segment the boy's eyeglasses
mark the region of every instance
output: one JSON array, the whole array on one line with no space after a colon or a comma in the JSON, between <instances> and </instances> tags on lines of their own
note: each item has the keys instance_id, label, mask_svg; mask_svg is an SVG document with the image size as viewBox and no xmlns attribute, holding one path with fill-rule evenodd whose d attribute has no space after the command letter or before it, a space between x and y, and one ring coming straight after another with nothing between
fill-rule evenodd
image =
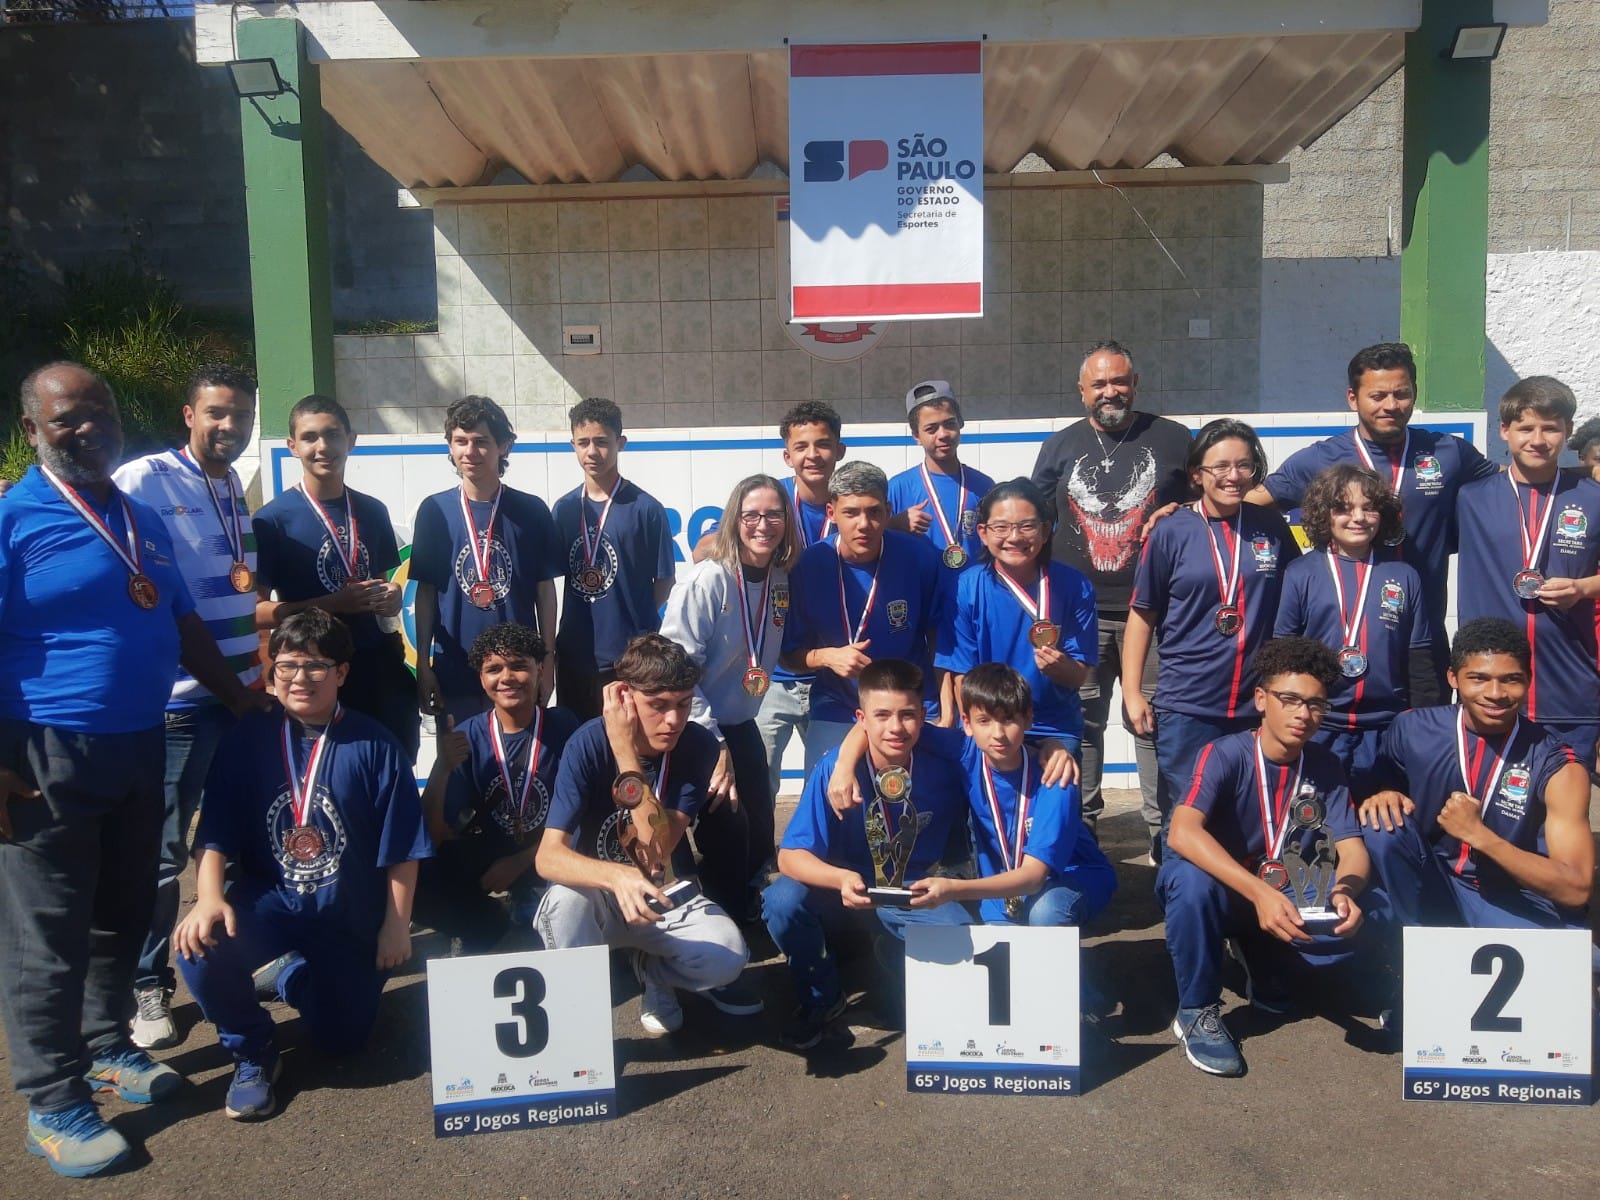
<instances>
[{"instance_id":1,"label":"boy's eyeglasses","mask_svg":"<svg viewBox=\"0 0 1600 1200\"><path fill-rule=\"evenodd\" d=\"M281 682L290 682L303 672L309 681L315 683L324 681L334 664L322 661L292 661L285 660L272 662L272 673L275 680Z\"/></svg>"}]
</instances>

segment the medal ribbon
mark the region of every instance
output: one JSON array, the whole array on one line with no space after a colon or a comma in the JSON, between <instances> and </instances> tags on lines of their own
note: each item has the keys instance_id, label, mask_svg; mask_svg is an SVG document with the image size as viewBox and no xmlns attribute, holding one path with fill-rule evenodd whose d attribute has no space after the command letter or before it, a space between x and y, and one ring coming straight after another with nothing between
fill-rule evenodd
<instances>
[{"instance_id":1,"label":"medal ribbon","mask_svg":"<svg viewBox=\"0 0 1600 1200\"><path fill-rule=\"evenodd\" d=\"M291 793L291 810L293 822L297 828L308 825L310 805L326 748L329 732L342 713L342 707L337 704L328 724L313 742L304 776L297 773L294 766L294 737L291 718L286 715L282 724L281 743L285 772Z\"/></svg>"},{"instance_id":2,"label":"medal ribbon","mask_svg":"<svg viewBox=\"0 0 1600 1200\"><path fill-rule=\"evenodd\" d=\"M328 533L334 548L346 570L347 580L358 580L357 563L359 555L359 529L351 493L347 490L345 494L347 517L346 521L348 545L341 541L337 527L321 504L301 487L299 492L317 516Z\"/></svg>"},{"instance_id":3,"label":"medal ribbon","mask_svg":"<svg viewBox=\"0 0 1600 1200\"><path fill-rule=\"evenodd\" d=\"M1287 793L1279 789L1279 799L1274 801L1267 779L1267 767L1259 732L1255 736L1255 746L1260 810L1265 843L1265 857L1272 861L1281 857L1290 821L1290 798L1298 793L1303 771L1303 753L1296 759L1294 780Z\"/></svg>"},{"instance_id":4,"label":"medal ribbon","mask_svg":"<svg viewBox=\"0 0 1600 1200\"><path fill-rule=\"evenodd\" d=\"M1466 793L1480 800L1483 811L1487 813L1494 792L1505 766L1506 757L1520 730L1520 716L1515 722L1511 731L1498 750L1493 752L1493 767L1486 787L1479 796L1474 781L1480 776L1485 753L1490 751L1488 739L1481 737L1469 767L1466 745L1465 714L1459 707L1456 725L1456 738L1459 768ZM1471 858L1471 847L1463 843L1454 867L1458 876Z\"/></svg>"},{"instance_id":5,"label":"medal ribbon","mask_svg":"<svg viewBox=\"0 0 1600 1200\"><path fill-rule=\"evenodd\" d=\"M813 543L809 537L806 527L805 517L801 501L796 487L789 489L795 515L796 525L799 532L802 548L808 547ZM831 518L825 517L824 523L819 533L817 541L825 541L832 530L832 523Z\"/></svg>"},{"instance_id":6,"label":"medal ribbon","mask_svg":"<svg viewBox=\"0 0 1600 1200\"><path fill-rule=\"evenodd\" d=\"M1327 552L1328 565L1332 577L1339 609L1342 635L1342 646L1364 648L1364 616L1368 591L1372 576L1372 557L1370 548L1365 562L1354 561L1358 592L1354 611L1347 617L1338 557L1331 548Z\"/></svg>"},{"instance_id":7,"label":"medal ribbon","mask_svg":"<svg viewBox=\"0 0 1600 1200\"><path fill-rule=\"evenodd\" d=\"M109 526L80 494L48 467L41 464L40 471L62 497L113 552L133 576L143 575L142 558L138 529L132 510L125 495L113 485L111 494L120 503L125 525L124 534L125 546L112 531Z\"/></svg>"},{"instance_id":8,"label":"medal ribbon","mask_svg":"<svg viewBox=\"0 0 1600 1200\"><path fill-rule=\"evenodd\" d=\"M504 492L504 487L497 488L483 534L481 553L479 546L478 530L475 525L470 503L463 486L458 493L463 517L468 537L467 541L477 574L478 582L490 583L489 571L491 554L490 549L499 504Z\"/></svg>"},{"instance_id":9,"label":"medal ribbon","mask_svg":"<svg viewBox=\"0 0 1600 1200\"><path fill-rule=\"evenodd\" d=\"M582 534L586 565L593 567L601 542L601 537L613 500L623 481L620 473L607 496L591 539L587 518L587 509L584 503L586 497L582 484L579 489L580 511L580 523Z\"/></svg>"},{"instance_id":10,"label":"medal ribbon","mask_svg":"<svg viewBox=\"0 0 1600 1200\"><path fill-rule=\"evenodd\" d=\"M1522 545L1523 567L1526 571L1535 569L1546 539L1549 525L1554 506L1554 484L1541 517L1539 510L1539 495L1535 486L1530 484L1528 514L1524 516L1519 488L1512 471L1508 470L1506 476L1512 488L1518 511L1518 522ZM1535 526L1535 530L1530 533L1530 525Z\"/></svg>"},{"instance_id":11,"label":"medal ribbon","mask_svg":"<svg viewBox=\"0 0 1600 1200\"><path fill-rule=\"evenodd\" d=\"M1408 428L1398 464L1392 457L1389 461L1392 489L1397 499L1400 497L1409 451L1410 433ZM1352 431L1358 455L1367 469L1378 471L1362 437L1359 427Z\"/></svg>"},{"instance_id":12,"label":"medal ribbon","mask_svg":"<svg viewBox=\"0 0 1600 1200\"><path fill-rule=\"evenodd\" d=\"M753 618L748 606L748 587L741 573L738 577L739 595L739 607L747 651L748 666L753 669L759 669L762 664L765 637L768 629L768 600L772 574L770 566L763 580L757 618Z\"/></svg>"},{"instance_id":13,"label":"medal ribbon","mask_svg":"<svg viewBox=\"0 0 1600 1200\"><path fill-rule=\"evenodd\" d=\"M1018 795L1018 804L1013 845L1008 847L1001 809L999 805L991 768L987 756L983 760L983 785L993 819L1003 865L1008 872L1020 865L1027 832L1027 817L1031 802L1028 786L1030 766L1030 757L1025 746L1022 752L1022 771Z\"/></svg>"},{"instance_id":14,"label":"medal ribbon","mask_svg":"<svg viewBox=\"0 0 1600 1200\"><path fill-rule=\"evenodd\" d=\"M951 524L947 519L943 511L925 462L920 467L922 477L930 502L939 525L946 539L946 545L958 545L957 533L953 533ZM958 531L968 496L965 468L963 464L960 469L958 500L956 511L956 530Z\"/></svg>"},{"instance_id":15,"label":"medal ribbon","mask_svg":"<svg viewBox=\"0 0 1600 1200\"><path fill-rule=\"evenodd\" d=\"M1225 519L1222 527L1224 543L1231 543L1231 570L1225 567L1202 502L1197 501L1191 506L1204 522L1218 582L1222 608L1233 606L1239 583L1240 543L1242 539L1242 508L1235 516L1231 539Z\"/></svg>"},{"instance_id":16,"label":"medal ribbon","mask_svg":"<svg viewBox=\"0 0 1600 1200\"><path fill-rule=\"evenodd\" d=\"M1043 620L1048 622L1050 610L1050 594L1048 566L1040 567L1039 598L1036 603L1023 587L1015 581L1000 563L996 560L995 565L997 575L1017 600L1025 612L1036 621Z\"/></svg>"},{"instance_id":17,"label":"medal ribbon","mask_svg":"<svg viewBox=\"0 0 1600 1200\"><path fill-rule=\"evenodd\" d=\"M542 752L542 725L544 709L536 709L525 776L519 793L513 786L509 762L497 716L493 713L489 714L488 722L491 734L492 748L508 799L516 796L517 804L516 812L520 820L525 820L531 788Z\"/></svg>"},{"instance_id":18,"label":"medal ribbon","mask_svg":"<svg viewBox=\"0 0 1600 1200\"><path fill-rule=\"evenodd\" d=\"M243 527L238 512L238 500L231 468L225 478L228 491L228 510L232 520L224 516L223 509L210 478L188 452L188 447L183 447L176 453L199 474L206 484L206 489L228 545L233 562L245 563Z\"/></svg>"},{"instance_id":19,"label":"medal ribbon","mask_svg":"<svg viewBox=\"0 0 1600 1200\"><path fill-rule=\"evenodd\" d=\"M838 572L840 604L844 630L848 643L860 642L875 602L876 593L878 585L878 573L884 556L880 553L879 560L874 564L872 582L865 600L863 611L860 620L854 627L853 636L847 605L843 567L843 559L836 556L836 565Z\"/></svg>"}]
</instances>

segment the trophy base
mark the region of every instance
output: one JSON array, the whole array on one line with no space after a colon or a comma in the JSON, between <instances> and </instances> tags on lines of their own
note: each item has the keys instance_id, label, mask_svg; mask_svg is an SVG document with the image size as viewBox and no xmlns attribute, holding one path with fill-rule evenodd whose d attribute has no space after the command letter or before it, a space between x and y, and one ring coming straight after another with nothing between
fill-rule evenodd
<instances>
[{"instance_id":1,"label":"trophy base","mask_svg":"<svg viewBox=\"0 0 1600 1200\"><path fill-rule=\"evenodd\" d=\"M1336 924L1342 919L1340 913L1331 907L1322 906L1307 908L1299 908L1298 912L1302 922L1308 925Z\"/></svg>"},{"instance_id":2,"label":"trophy base","mask_svg":"<svg viewBox=\"0 0 1600 1200\"><path fill-rule=\"evenodd\" d=\"M873 906L909 909L915 894L911 889L900 887L868 887L867 895Z\"/></svg>"},{"instance_id":3,"label":"trophy base","mask_svg":"<svg viewBox=\"0 0 1600 1200\"><path fill-rule=\"evenodd\" d=\"M665 902L659 901L652 897L647 897L645 903L653 911L663 914L676 908L702 893L697 881L693 879L680 879L664 889Z\"/></svg>"}]
</instances>

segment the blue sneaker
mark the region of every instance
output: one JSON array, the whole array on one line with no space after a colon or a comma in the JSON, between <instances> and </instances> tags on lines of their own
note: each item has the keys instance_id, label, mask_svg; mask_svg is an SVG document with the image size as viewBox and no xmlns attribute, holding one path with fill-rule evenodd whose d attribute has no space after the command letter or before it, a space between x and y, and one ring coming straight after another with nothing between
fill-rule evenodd
<instances>
[{"instance_id":1,"label":"blue sneaker","mask_svg":"<svg viewBox=\"0 0 1600 1200\"><path fill-rule=\"evenodd\" d=\"M281 1074L281 1058L274 1057L269 1067L245 1060L237 1063L234 1077L228 1089L225 1101L225 1114L236 1120L256 1120L268 1117L275 1111L276 1105L272 1087Z\"/></svg>"},{"instance_id":2,"label":"blue sneaker","mask_svg":"<svg viewBox=\"0 0 1600 1200\"><path fill-rule=\"evenodd\" d=\"M1219 1004L1204 1007L1180 1008L1173 1023L1173 1031L1183 1045L1187 1059L1202 1071L1219 1076L1238 1076L1244 1073L1245 1063L1235 1042L1221 1021Z\"/></svg>"},{"instance_id":3,"label":"blue sneaker","mask_svg":"<svg viewBox=\"0 0 1600 1200\"><path fill-rule=\"evenodd\" d=\"M130 1148L123 1136L106 1123L93 1103L84 1102L66 1109L44 1113L29 1111L25 1148L32 1154L44 1157L56 1174L76 1178L98 1174L117 1166L129 1155Z\"/></svg>"},{"instance_id":4,"label":"blue sneaker","mask_svg":"<svg viewBox=\"0 0 1600 1200\"><path fill-rule=\"evenodd\" d=\"M91 1064L85 1077L95 1091L113 1091L124 1101L140 1104L147 1104L166 1098L178 1090L182 1083L182 1076L170 1066L152 1059L146 1052L131 1046L97 1057Z\"/></svg>"}]
</instances>

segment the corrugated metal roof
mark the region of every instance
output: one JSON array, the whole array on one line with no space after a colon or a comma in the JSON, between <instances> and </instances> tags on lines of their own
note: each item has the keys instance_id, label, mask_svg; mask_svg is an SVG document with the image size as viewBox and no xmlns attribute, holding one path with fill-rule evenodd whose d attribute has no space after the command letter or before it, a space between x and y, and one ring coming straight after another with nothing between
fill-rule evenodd
<instances>
[{"instance_id":1,"label":"corrugated metal roof","mask_svg":"<svg viewBox=\"0 0 1600 1200\"><path fill-rule=\"evenodd\" d=\"M408 187L468 186L488 182L508 166L533 183L611 182L637 164L665 180L743 179L765 160L787 168L787 57L784 51L759 52L385 62L338 61L321 64L324 108L375 160ZM1270 38L1222 38L1101 44L1013 43L985 45L986 171L1005 174L1031 151L1057 169L1140 168L1166 153L1188 167L1276 163L1294 147L1311 143L1400 67L1404 35L1389 32Z\"/></svg>"}]
</instances>

